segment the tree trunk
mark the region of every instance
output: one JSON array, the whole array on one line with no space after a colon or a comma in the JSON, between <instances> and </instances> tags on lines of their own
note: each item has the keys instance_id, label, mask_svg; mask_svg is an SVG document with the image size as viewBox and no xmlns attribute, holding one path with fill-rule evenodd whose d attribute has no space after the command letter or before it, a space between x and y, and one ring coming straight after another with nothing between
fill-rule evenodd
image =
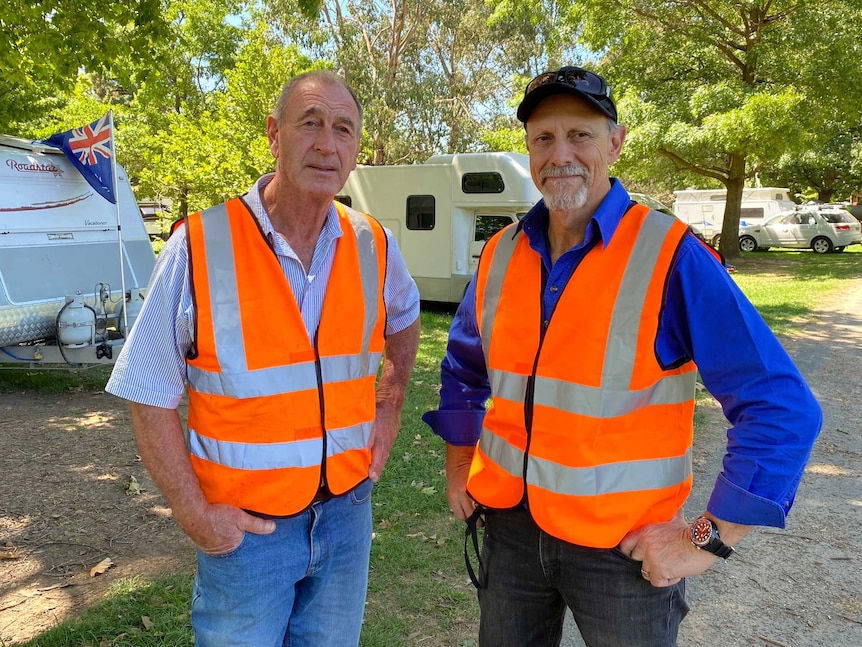
<instances>
[{"instance_id":1,"label":"tree trunk","mask_svg":"<svg viewBox=\"0 0 862 647\"><path fill-rule=\"evenodd\" d=\"M726 259L739 258L739 226L742 197L745 179L745 155L741 153L735 153L730 155L729 173L726 183L727 193L720 240L719 249Z\"/></svg>"}]
</instances>

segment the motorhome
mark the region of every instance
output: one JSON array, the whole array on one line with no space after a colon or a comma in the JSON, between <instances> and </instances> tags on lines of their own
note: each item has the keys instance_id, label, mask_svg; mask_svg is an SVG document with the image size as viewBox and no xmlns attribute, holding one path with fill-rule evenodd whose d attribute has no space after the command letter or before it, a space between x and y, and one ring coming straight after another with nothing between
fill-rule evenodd
<instances>
[{"instance_id":1,"label":"motorhome","mask_svg":"<svg viewBox=\"0 0 862 647\"><path fill-rule=\"evenodd\" d=\"M685 223L699 227L708 241L717 247L722 228L726 201L726 189L687 189L674 191L675 199L672 212ZM788 188L762 187L751 188L747 187L743 189L739 227L760 223L764 219L783 211L795 209L796 204L791 200Z\"/></svg>"},{"instance_id":2,"label":"motorhome","mask_svg":"<svg viewBox=\"0 0 862 647\"><path fill-rule=\"evenodd\" d=\"M522 154L497 152L441 155L432 156L422 164L382 166L359 166L351 174L337 199L357 210L371 214L392 232L403 254L409 271L417 283L422 300L455 303L460 302L467 284L476 270L483 245L498 230L522 217L541 197L530 176L528 157Z\"/></svg>"},{"instance_id":3,"label":"motorhome","mask_svg":"<svg viewBox=\"0 0 862 647\"><path fill-rule=\"evenodd\" d=\"M154 252L125 171L118 167L116 192L119 208L98 195L60 150L39 142L0 135L0 361L5 366L90 365L113 362L141 306L145 289L155 262Z\"/></svg>"}]
</instances>

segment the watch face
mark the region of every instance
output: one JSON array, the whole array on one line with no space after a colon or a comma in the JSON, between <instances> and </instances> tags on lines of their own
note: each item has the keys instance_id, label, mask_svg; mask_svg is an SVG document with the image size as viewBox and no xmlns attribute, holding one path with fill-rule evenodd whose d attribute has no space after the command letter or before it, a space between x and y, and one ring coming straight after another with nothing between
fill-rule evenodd
<instances>
[{"instance_id":1,"label":"watch face","mask_svg":"<svg viewBox=\"0 0 862 647\"><path fill-rule=\"evenodd\" d=\"M704 546L712 539L713 533L713 526L709 519L702 517L694 521L690 527L692 535L691 542L698 546Z\"/></svg>"}]
</instances>

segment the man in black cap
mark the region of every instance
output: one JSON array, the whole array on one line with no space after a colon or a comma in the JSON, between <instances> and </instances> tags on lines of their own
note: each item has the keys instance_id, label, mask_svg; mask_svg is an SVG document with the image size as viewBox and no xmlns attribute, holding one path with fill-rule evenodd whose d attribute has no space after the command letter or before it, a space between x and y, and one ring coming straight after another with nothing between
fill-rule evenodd
<instances>
[{"instance_id":1,"label":"man in black cap","mask_svg":"<svg viewBox=\"0 0 862 647\"><path fill-rule=\"evenodd\" d=\"M476 274L453 321L443 365L440 408L422 417L447 443L448 500L455 516L468 522L468 533L485 520L484 544L477 574L467 565L480 592L480 647L559 645L565 609L570 608L587 647L666 647L676 645L679 624L687 612L684 581L734 554L733 546L755 525L783 527L821 422L821 409L786 352L712 252L674 218L633 202L619 181L607 173L619 156L626 135L604 78L582 68L566 67L535 77L527 87L516 116L524 123L532 178L544 197L523 219L498 233L486 245ZM720 402L730 423L727 452L706 510L695 510L690 524L682 511L691 488L695 378L699 370L703 383Z\"/></svg>"}]
</instances>

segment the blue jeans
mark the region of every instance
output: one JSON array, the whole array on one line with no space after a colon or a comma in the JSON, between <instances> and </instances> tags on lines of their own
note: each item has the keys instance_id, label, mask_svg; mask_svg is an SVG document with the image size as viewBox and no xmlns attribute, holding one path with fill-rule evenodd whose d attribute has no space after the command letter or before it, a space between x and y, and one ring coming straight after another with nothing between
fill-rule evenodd
<instances>
[{"instance_id":1,"label":"blue jeans","mask_svg":"<svg viewBox=\"0 0 862 647\"><path fill-rule=\"evenodd\" d=\"M482 562L486 578L485 587L478 591L481 615L479 647L555 647L560 644L566 606L570 609L587 647L676 647L679 624L689 610L684 598L684 581L669 588L655 588L640 575L641 564L615 549L597 549L578 546L550 536L539 529L526 507L508 511L486 513Z\"/></svg>"},{"instance_id":2,"label":"blue jeans","mask_svg":"<svg viewBox=\"0 0 862 647\"><path fill-rule=\"evenodd\" d=\"M373 483L367 479L347 494L324 501L293 517L275 519L277 529L270 535L245 534L239 546L227 554L212 556L198 551L198 568L194 586L191 617L197 647L309 647L358 645L365 603L372 528L370 499Z\"/></svg>"}]
</instances>

